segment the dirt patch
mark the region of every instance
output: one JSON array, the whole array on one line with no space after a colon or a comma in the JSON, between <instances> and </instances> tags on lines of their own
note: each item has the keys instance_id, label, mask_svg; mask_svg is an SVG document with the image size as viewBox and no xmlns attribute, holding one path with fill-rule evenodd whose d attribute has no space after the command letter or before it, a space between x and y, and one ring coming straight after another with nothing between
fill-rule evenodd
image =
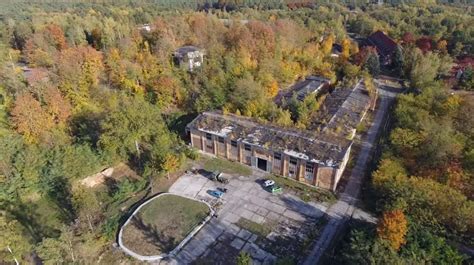
<instances>
[{"instance_id":1,"label":"dirt patch","mask_svg":"<svg viewBox=\"0 0 474 265\"><path fill-rule=\"evenodd\" d=\"M100 185L105 183L107 178L115 180L116 182L121 180L127 178L135 180L139 180L140 176L127 165L123 163L119 163L118 165L104 169L103 171L87 177L80 181L81 184L87 187L92 188Z\"/></svg>"}]
</instances>

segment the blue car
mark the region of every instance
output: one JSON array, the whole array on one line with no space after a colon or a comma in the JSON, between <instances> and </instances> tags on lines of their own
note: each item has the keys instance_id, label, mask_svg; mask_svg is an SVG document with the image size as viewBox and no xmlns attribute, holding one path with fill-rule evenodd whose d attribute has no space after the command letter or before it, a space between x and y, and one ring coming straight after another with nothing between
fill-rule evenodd
<instances>
[{"instance_id":1,"label":"blue car","mask_svg":"<svg viewBox=\"0 0 474 265\"><path fill-rule=\"evenodd\" d=\"M222 191L214 190L208 190L207 193L212 196L217 198L221 198L222 197L224 193Z\"/></svg>"}]
</instances>

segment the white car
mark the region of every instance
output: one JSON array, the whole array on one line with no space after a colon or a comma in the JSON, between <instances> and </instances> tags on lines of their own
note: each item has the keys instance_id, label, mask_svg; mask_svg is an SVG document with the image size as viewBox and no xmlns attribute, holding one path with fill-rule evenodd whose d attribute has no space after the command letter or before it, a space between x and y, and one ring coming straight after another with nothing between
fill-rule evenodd
<instances>
[{"instance_id":1,"label":"white car","mask_svg":"<svg viewBox=\"0 0 474 265\"><path fill-rule=\"evenodd\" d=\"M267 187L272 186L276 183L272 180L265 180L264 184L263 182L264 187Z\"/></svg>"}]
</instances>

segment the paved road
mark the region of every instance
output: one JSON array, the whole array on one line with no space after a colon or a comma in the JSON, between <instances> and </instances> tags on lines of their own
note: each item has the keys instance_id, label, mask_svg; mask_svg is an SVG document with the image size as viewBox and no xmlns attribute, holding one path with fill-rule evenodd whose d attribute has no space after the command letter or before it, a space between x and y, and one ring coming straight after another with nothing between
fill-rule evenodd
<instances>
[{"instance_id":1,"label":"paved road","mask_svg":"<svg viewBox=\"0 0 474 265\"><path fill-rule=\"evenodd\" d=\"M340 195L340 199L328 209L327 214L329 220L322 233L312 250L303 264L308 265L318 264L321 258L339 231L351 217L356 209L355 207L359 194L361 186L372 149L377 139L377 135L383 125L384 118L388 110L396 95L396 93L379 88L380 103L372 125L369 130L367 136L362 142L362 146L357 160L355 166L352 170L351 175L343 193Z\"/></svg>"}]
</instances>

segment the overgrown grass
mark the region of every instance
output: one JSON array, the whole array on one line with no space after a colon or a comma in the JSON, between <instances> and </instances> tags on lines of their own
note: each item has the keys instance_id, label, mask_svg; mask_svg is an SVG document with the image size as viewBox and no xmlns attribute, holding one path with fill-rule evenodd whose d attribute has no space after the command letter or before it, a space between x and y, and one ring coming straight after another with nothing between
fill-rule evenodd
<instances>
[{"instance_id":1,"label":"overgrown grass","mask_svg":"<svg viewBox=\"0 0 474 265\"><path fill-rule=\"evenodd\" d=\"M125 246L135 252L142 255L156 255L170 251L176 247L198 224L202 222L209 213L209 209L206 204L175 195L167 194L154 199L142 208L123 229L122 239Z\"/></svg>"},{"instance_id":2,"label":"overgrown grass","mask_svg":"<svg viewBox=\"0 0 474 265\"><path fill-rule=\"evenodd\" d=\"M235 224L240 227L249 231L254 234L255 234L260 237L265 238L271 231L271 226L267 224L259 224L245 218L240 218L238 222Z\"/></svg>"},{"instance_id":3,"label":"overgrown grass","mask_svg":"<svg viewBox=\"0 0 474 265\"><path fill-rule=\"evenodd\" d=\"M252 174L252 170L248 167L239 163L230 161L224 159L218 158L214 158L204 157L204 155L201 159L203 160L203 168L208 171L216 171L226 172L224 173L239 175L248 176Z\"/></svg>"},{"instance_id":4,"label":"overgrown grass","mask_svg":"<svg viewBox=\"0 0 474 265\"><path fill-rule=\"evenodd\" d=\"M280 186L284 189L292 191L296 195L306 202L310 201L327 202L331 203L336 200L336 196L331 192L320 188L312 187L291 179L275 175L271 175L267 177L274 180L276 184Z\"/></svg>"}]
</instances>

